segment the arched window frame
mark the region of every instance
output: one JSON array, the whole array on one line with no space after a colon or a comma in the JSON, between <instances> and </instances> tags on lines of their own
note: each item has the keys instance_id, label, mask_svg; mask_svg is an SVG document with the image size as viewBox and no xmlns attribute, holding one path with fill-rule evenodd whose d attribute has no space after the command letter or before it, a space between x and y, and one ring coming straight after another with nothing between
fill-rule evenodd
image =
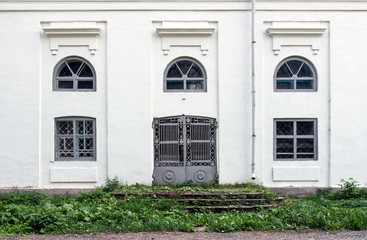
<instances>
[{"instance_id":1,"label":"arched window frame","mask_svg":"<svg viewBox=\"0 0 367 240\"><path fill-rule=\"evenodd\" d=\"M96 119L88 117L60 117L55 119L55 161L96 161Z\"/></svg>"},{"instance_id":2,"label":"arched window frame","mask_svg":"<svg viewBox=\"0 0 367 240\"><path fill-rule=\"evenodd\" d=\"M53 76L53 90L56 91L76 91L85 92L96 91L96 75L95 70L91 63L87 60L81 57L77 56L69 56L59 61L56 65L54 69ZM67 65L72 61L78 61L82 62L81 66L82 68L86 66L91 70L92 76L84 77L80 77L79 75L82 71L84 69L79 69L75 72ZM61 70L63 69L64 65L68 66L70 71L72 71L73 75L71 76L59 76ZM84 88L79 86L79 82L92 82L92 87L90 88ZM67 82L71 83L72 81L72 88L62 87L59 86L60 82L62 82L67 83Z\"/></svg>"},{"instance_id":3,"label":"arched window frame","mask_svg":"<svg viewBox=\"0 0 367 240\"><path fill-rule=\"evenodd\" d=\"M207 90L207 76L206 71L203 65L197 60L193 58L189 57L179 57L170 62L167 66L164 72L164 92L206 92ZM194 64L195 64L200 68L202 75L202 77L189 77L187 76L192 68L190 68L185 75L181 72L183 76L179 78L172 78L167 76L170 69L175 65L177 66L178 61L190 61ZM169 81L183 82L183 88L181 89L171 89L167 86ZM190 88L188 84L191 81L202 81L202 88Z\"/></svg>"},{"instance_id":4,"label":"arched window frame","mask_svg":"<svg viewBox=\"0 0 367 240\"><path fill-rule=\"evenodd\" d=\"M292 56L284 59L278 64L276 68L273 76L274 82L274 91L279 92L313 92L317 91L317 73L316 69L312 63L312 62L307 59L303 57L296 56ZM301 69L303 65L300 66L297 73L293 73L292 77L277 77L279 71L282 66L293 60L300 61L303 63L301 64L306 64L309 68L312 73L312 76L304 77L299 77L298 74ZM297 88L297 83L301 82L302 81L310 81L312 85L312 88ZM284 81L289 81L291 85L293 84L292 88L279 88L278 86L278 82L283 80Z\"/></svg>"}]
</instances>

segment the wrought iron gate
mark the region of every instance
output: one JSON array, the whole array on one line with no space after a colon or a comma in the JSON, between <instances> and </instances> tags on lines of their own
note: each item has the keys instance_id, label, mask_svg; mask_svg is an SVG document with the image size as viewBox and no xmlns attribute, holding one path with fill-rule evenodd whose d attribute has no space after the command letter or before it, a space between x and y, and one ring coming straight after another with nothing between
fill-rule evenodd
<instances>
[{"instance_id":1,"label":"wrought iron gate","mask_svg":"<svg viewBox=\"0 0 367 240\"><path fill-rule=\"evenodd\" d=\"M187 182L198 183L210 183L215 179L217 174L216 147L216 133L217 123L215 118L181 115L183 116L177 116L161 118L156 118L153 120L154 138L154 170L153 177L155 183L164 184L175 184Z\"/></svg>"}]
</instances>

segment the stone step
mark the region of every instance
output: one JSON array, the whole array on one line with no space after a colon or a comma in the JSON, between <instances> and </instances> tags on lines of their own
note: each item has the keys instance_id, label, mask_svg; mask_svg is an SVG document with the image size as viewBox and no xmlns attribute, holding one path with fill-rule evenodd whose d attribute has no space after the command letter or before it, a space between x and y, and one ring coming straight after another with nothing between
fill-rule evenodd
<instances>
[{"instance_id":1,"label":"stone step","mask_svg":"<svg viewBox=\"0 0 367 240\"><path fill-rule=\"evenodd\" d=\"M237 192L233 193L223 192L198 192L176 191L158 191L156 192L132 193L114 192L113 195L118 198L124 198L128 196L143 196L150 197L154 202L165 198L168 199L173 199L182 204L184 208L190 211L204 211L204 210L216 212L235 210L246 211L273 207L285 199L281 197L271 200L263 198L264 192ZM275 205L270 205L274 203Z\"/></svg>"},{"instance_id":2,"label":"stone step","mask_svg":"<svg viewBox=\"0 0 367 240\"><path fill-rule=\"evenodd\" d=\"M114 192L113 194L114 196L119 198L129 196L149 196L156 197L177 198L181 198L179 199L187 198L191 199L195 198L206 199L211 199L215 198L220 199L224 198L227 199L252 199L257 198L262 196L264 194L261 192L238 192L234 193L220 192L196 192L174 191L168 191L166 192L160 192L138 193L132 193Z\"/></svg>"},{"instance_id":3,"label":"stone step","mask_svg":"<svg viewBox=\"0 0 367 240\"><path fill-rule=\"evenodd\" d=\"M193 203L197 205L234 205L232 204L248 205L262 203L264 203L268 200L264 199L205 199L193 198L189 198L187 199L177 199L178 202L187 203L193 204L191 203Z\"/></svg>"},{"instance_id":4,"label":"stone step","mask_svg":"<svg viewBox=\"0 0 367 240\"><path fill-rule=\"evenodd\" d=\"M260 209L265 208L270 208L275 206L273 205L265 204L267 205L255 205L251 206L237 205L230 205L210 206L189 206L183 207L186 209L190 211L202 211L206 210L215 212L228 211L235 210L248 211Z\"/></svg>"}]
</instances>

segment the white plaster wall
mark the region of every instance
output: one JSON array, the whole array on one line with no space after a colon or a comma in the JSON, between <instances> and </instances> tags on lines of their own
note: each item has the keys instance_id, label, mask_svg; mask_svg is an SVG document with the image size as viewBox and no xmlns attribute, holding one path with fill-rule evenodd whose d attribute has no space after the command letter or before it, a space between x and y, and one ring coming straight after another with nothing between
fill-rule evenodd
<instances>
[{"instance_id":1,"label":"white plaster wall","mask_svg":"<svg viewBox=\"0 0 367 240\"><path fill-rule=\"evenodd\" d=\"M220 183L232 183L248 181L251 177L251 83L251 35L250 28L251 24L250 12L241 13L233 12L227 12L219 22L218 39L218 67L219 89L218 103L219 103L219 154L219 179ZM237 39L242 44L236 44Z\"/></svg>"},{"instance_id":2,"label":"white plaster wall","mask_svg":"<svg viewBox=\"0 0 367 240\"><path fill-rule=\"evenodd\" d=\"M0 49L2 53L0 79L3 83L0 89L1 111L0 125L3 139L0 148L0 187L24 186L41 187L90 187L103 184L106 176L112 177L116 176L128 183L151 183L153 166L152 118L184 114L214 117L218 119L218 168L221 183L245 182L251 178L251 39L249 2L192 2L172 3L154 2L82 3L70 2L65 4L46 2L14 4L1 1L0 24ZM362 1L358 3L346 2L267 2L258 2L256 22L256 98L257 104L256 181L269 186L335 186L341 178L352 177L365 185L367 181L363 170L367 167L365 159L366 129L364 125L366 100L364 74L364 66L367 50L363 44L367 37L363 36L367 26L364 22L367 4ZM54 118L62 116L83 116L96 118L97 128L97 162L54 162ZM316 118L318 122L318 161L273 161L273 118ZM54 57L49 50L48 41L41 28L41 22L54 21L98 21L102 28L102 33L98 40L98 52L93 57L86 47L65 47ZM162 54L160 38L155 31L155 22L170 21L209 21L215 28L215 33L210 38L210 49L206 57L198 49L173 48L167 56ZM284 47L276 57L272 50L272 38L265 33L268 21L320 21L328 27L322 38L320 52L314 56L309 47ZM169 62L179 56L192 56L204 64L208 74L208 93L163 93L163 71ZM318 73L318 91L309 93L282 93L273 91L273 75L276 65L287 56L305 56L315 65ZM97 70L97 92L52 92L52 70L59 60L70 55L77 55L88 59ZM297 174L286 178L289 169L296 169L298 173L303 168L311 171L318 169L319 175L312 173L307 181L297 181ZM76 183L50 183L50 169L59 169L54 179L61 179L64 168ZM74 169L83 169L82 173L91 177L85 182L80 182ZM282 181L273 181L273 169L282 169L281 176ZM331 94L330 106L328 96L329 89Z\"/></svg>"},{"instance_id":3,"label":"white plaster wall","mask_svg":"<svg viewBox=\"0 0 367 240\"><path fill-rule=\"evenodd\" d=\"M0 49L1 55L0 62L0 80L1 84L0 93L1 110L0 125L1 138L0 151L0 187L18 186L20 187L29 186L31 187L38 186L38 178L39 170L38 166L39 154L39 144L38 140L39 132L39 82L40 50L38 24L37 20L32 16L26 16L20 13L9 13L5 12L0 14L1 18L0 25ZM19 23L15 25L14 20Z\"/></svg>"},{"instance_id":4,"label":"white plaster wall","mask_svg":"<svg viewBox=\"0 0 367 240\"><path fill-rule=\"evenodd\" d=\"M152 164L151 109L151 88L152 84L151 61L151 19L150 14L139 12L118 12L114 13L110 13L108 17L108 61L108 156L108 175L112 177L116 176L128 184L137 183L151 184L152 180L152 172L151 168Z\"/></svg>"},{"instance_id":5,"label":"white plaster wall","mask_svg":"<svg viewBox=\"0 0 367 240\"><path fill-rule=\"evenodd\" d=\"M367 39L364 33L367 29L367 25L365 21L360 20L365 17L365 12L353 12L346 16L339 14L331 23L331 74L332 81L331 86L332 99L331 104L331 160L331 184L335 186L342 178L346 179L352 177L364 186L367 186L367 178L364 170L367 169L366 152L367 141L366 114L367 96L365 92L367 85L364 75L367 58L367 50L364 44Z\"/></svg>"}]
</instances>

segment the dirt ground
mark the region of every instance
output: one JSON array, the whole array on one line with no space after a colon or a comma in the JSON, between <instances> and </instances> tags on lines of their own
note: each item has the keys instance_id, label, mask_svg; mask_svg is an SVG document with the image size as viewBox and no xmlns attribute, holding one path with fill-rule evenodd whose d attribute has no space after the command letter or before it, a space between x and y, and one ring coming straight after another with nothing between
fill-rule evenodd
<instances>
[{"instance_id":1,"label":"dirt ground","mask_svg":"<svg viewBox=\"0 0 367 240\"><path fill-rule=\"evenodd\" d=\"M294 232L246 232L224 233L218 233L196 232L192 233L174 232L159 232L149 233L145 232L117 234L113 233L89 234L84 234L80 235L76 234L54 235L37 235L18 237L0 237L1 240L56 240L87 240L106 239L121 240L119 239L128 240L177 240L175 239L184 240L233 240L237 239L256 240L311 240L358 240L362 239L367 240L367 231L344 231L336 233L320 232L308 232L304 233Z\"/></svg>"}]
</instances>

